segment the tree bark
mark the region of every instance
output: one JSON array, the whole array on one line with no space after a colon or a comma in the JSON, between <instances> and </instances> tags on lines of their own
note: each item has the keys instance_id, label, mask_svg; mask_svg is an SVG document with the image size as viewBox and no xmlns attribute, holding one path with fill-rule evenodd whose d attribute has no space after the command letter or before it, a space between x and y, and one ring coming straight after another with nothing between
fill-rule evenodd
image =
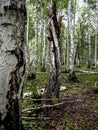
<instances>
[{"instance_id":1,"label":"tree bark","mask_svg":"<svg viewBox=\"0 0 98 130\"><path fill-rule=\"evenodd\" d=\"M70 40L70 44L69 53L70 51L69 58L69 79L68 77L69 81L74 82L78 81L74 71L74 35L75 23L75 11L74 14L73 14L72 13L71 8L72 6L71 7L72 1L71 0L68 0L68 13L69 27ZM72 20L72 15L73 15L74 15L74 17ZM76 5L76 0L75 3ZM74 6L76 6L75 4Z\"/></svg>"},{"instance_id":2,"label":"tree bark","mask_svg":"<svg viewBox=\"0 0 98 130\"><path fill-rule=\"evenodd\" d=\"M50 46L50 51L51 65L50 72L47 85L46 84L45 92L43 96L43 99L47 98L46 99L54 97L58 98L59 97L60 81L60 72L61 74L60 69L61 62L60 59L60 43L59 41L60 35L61 19L57 19L56 12L56 1L54 0L52 4L52 13L49 20L49 36L48 38ZM43 100L42 104L46 104L50 102L46 100Z\"/></svg>"},{"instance_id":3,"label":"tree bark","mask_svg":"<svg viewBox=\"0 0 98 130\"><path fill-rule=\"evenodd\" d=\"M33 73L36 75L36 71L38 59L38 0L36 0L35 7L36 5L35 9L36 7L35 16L35 41L34 54L34 61L33 59L34 63Z\"/></svg>"},{"instance_id":4,"label":"tree bark","mask_svg":"<svg viewBox=\"0 0 98 130\"><path fill-rule=\"evenodd\" d=\"M69 67L69 49L70 45L69 34L69 18L67 14L67 23L66 36L67 36L66 39L66 70L68 73Z\"/></svg>"},{"instance_id":5,"label":"tree bark","mask_svg":"<svg viewBox=\"0 0 98 130\"><path fill-rule=\"evenodd\" d=\"M90 26L91 22L90 24L90 8L88 3L88 65L87 65L89 69L91 66L91 41L90 28L91 24Z\"/></svg>"},{"instance_id":6,"label":"tree bark","mask_svg":"<svg viewBox=\"0 0 98 130\"><path fill-rule=\"evenodd\" d=\"M79 68L80 64L80 51L79 53L80 49L80 24L79 26L78 37L78 41L76 51L74 61L75 66L77 63Z\"/></svg>"},{"instance_id":7,"label":"tree bark","mask_svg":"<svg viewBox=\"0 0 98 130\"><path fill-rule=\"evenodd\" d=\"M21 103L23 84L24 66L24 44L26 39L25 38L25 29L26 17L25 0L1 0L0 7L0 130L21 130L21 118L20 120L21 114Z\"/></svg>"},{"instance_id":8,"label":"tree bark","mask_svg":"<svg viewBox=\"0 0 98 130\"><path fill-rule=\"evenodd\" d=\"M30 59L28 46L29 42L28 36L29 34L29 12L28 8L26 8L27 10L27 20L26 33L26 42L24 50L25 52L24 51L25 55L26 67L26 68L28 75L29 75L31 71L30 66Z\"/></svg>"},{"instance_id":9,"label":"tree bark","mask_svg":"<svg viewBox=\"0 0 98 130\"><path fill-rule=\"evenodd\" d=\"M42 30L43 28L42 34L43 32L42 39L43 39L42 42L42 62L41 71L44 72L46 71L46 65L45 61L46 55L46 25L45 21L41 21L43 22L43 26Z\"/></svg>"},{"instance_id":10,"label":"tree bark","mask_svg":"<svg viewBox=\"0 0 98 130\"><path fill-rule=\"evenodd\" d=\"M97 45L98 39L98 0L96 0L96 12L95 10L96 16L96 23L95 36L95 68L97 65L97 49L98 43Z\"/></svg>"}]
</instances>

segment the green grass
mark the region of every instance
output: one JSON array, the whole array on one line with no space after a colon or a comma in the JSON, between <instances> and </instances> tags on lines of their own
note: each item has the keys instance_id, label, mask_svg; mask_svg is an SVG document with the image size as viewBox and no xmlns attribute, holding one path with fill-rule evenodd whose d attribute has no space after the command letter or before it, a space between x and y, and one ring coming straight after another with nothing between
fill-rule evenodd
<instances>
[{"instance_id":1,"label":"green grass","mask_svg":"<svg viewBox=\"0 0 98 130\"><path fill-rule=\"evenodd\" d=\"M30 122L24 121L22 121L23 126L25 129L26 130L45 130L45 129L38 125L39 124L34 121Z\"/></svg>"}]
</instances>

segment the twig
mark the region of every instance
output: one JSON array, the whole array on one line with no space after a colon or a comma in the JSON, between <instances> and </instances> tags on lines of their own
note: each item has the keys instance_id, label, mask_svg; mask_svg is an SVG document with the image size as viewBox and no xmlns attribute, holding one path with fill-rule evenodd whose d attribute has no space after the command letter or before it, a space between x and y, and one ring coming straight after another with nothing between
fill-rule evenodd
<instances>
[{"instance_id":1,"label":"twig","mask_svg":"<svg viewBox=\"0 0 98 130\"><path fill-rule=\"evenodd\" d=\"M47 99L43 98L41 99L37 99L27 98L23 98L23 100L27 100L36 101L48 100L51 101L53 99Z\"/></svg>"},{"instance_id":2,"label":"twig","mask_svg":"<svg viewBox=\"0 0 98 130\"><path fill-rule=\"evenodd\" d=\"M49 120L53 118L50 117L21 117L22 120L30 121L33 120Z\"/></svg>"},{"instance_id":3,"label":"twig","mask_svg":"<svg viewBox=\"0 0 98 130\"><path fill-rule=\"evenodd\" d=\"M61 130L64 130L65 125L65 121L64 120Z\"/></svg>"}]
</instances>

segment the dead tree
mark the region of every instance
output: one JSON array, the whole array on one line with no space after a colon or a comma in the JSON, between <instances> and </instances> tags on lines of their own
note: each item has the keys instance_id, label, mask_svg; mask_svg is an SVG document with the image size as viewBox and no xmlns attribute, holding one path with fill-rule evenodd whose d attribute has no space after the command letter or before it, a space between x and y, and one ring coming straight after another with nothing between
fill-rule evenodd
<instances>
[{"instance_id":1,"label":"dead tree","mask_svg":"<svg viewBox=\"0 0 98 130\"><path fill-rule=\"evenodd\" d=\"M49 99L53 97L57 98L59 97L60 83L60 72L61 74L60 69L61 63L60 58L61 60L60 55L60 34L61 26L62 16L60 16L57 18L56 6L56 2L57 1L53 0L52 4L51 13L49 17L49 26L48 24L49 34L48 38L50 49L50 64L51 62L50 73L48 79L48 80L45 90L43 97L43 99L46 98L46 99L50 98ZM43 100L42 102L42 104L46 104L50 102L46 100Z\"/></svg>"}]
</instances>

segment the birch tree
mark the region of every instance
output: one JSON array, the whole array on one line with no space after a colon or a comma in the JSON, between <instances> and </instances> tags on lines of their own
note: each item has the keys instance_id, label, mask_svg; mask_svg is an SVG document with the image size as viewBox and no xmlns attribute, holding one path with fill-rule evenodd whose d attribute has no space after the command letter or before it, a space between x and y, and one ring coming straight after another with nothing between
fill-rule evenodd
<instances>
[{"instance_id":1,"label":"birch tree","mask_svg":"<svg viewBox=\"0 0 98 130\"><path fill-rule=\"evenodd\" d=\"M27 11L27 19L26 32L26 38L25 51L25 55L26 67L28 75L29 75L31 71L30 68L30 59L28 45L29 41L28 37L29 39L29 12L28 5L26 9Z\"/></svg>"},{"instance_id":2,"label":"birch tree","mask_svg":"<svg viewBox=\"0 0 98 130\"><path fill-rule=\"evenodd\" d=\"M96 21L95 24L96 22L95 26L96 24L95 35L95 67L97 64L97 47L98 49L97 45L98 47L97 41L98 43L98 0L96 0L96 8L95 13L96 17Z\"/></svg>"},{"instance_id":3,"label":"birch tree","mask_svg":"<svg viewBox=\"0 0 98 130\"><path fill-rule=\"evenodd\" d=\"M42 58L41 67L41 71L45 72L46 70L46 62L45 64L46 60L45 62L46 58L46 25L45 20L42 20Z\"/></svg>"},{"instance_id":4,"label":"birch tree","mask_svg":"<svg viewBox=\"0 0 98 130\"><path fill-rule=\"evenodd\" d=\"M72 81L77 81L77 80L74 70L74 36L75 22L75 13L73 16L72 10L71 6L72 8L72 1L70 0L68 0L68 17L69 31L70 42L69 53L69 80ZM75 3L76 5L76 0ZM74 6L76 6L75 4Z\"/></svg>"},{"instance_id":5,"label":"birch tree","mask_svg":"<svg viewBox=\"0 0 98 130\"><path fill-rule=\"evenodd\" d=\"M34 58L33 62L34 60L34 64L33 71L34 75L36 75L36 71L38 59L38 0L36 0L35 3L35 41L34 54Z\"/></svg>"},{"instance_id":6,"label":"birch tree","mask_svg":"<svg viewBox=\"0 0 98 130\"><path fill-rule=\"evenodd\" d=\"M69 69L69 48L70 44L69 39L69 18L67 13L67 23L66 36L66 69L67 73Z\"/></svg>"},{"instance_id":7,"label":"birch tree","mask_svg":"<svg viewBox=\"0 0 98 130\"><path fill-rule=\"evenodd\" d=\"M23 85L24 63L24 52L23 54L25 39L25 29L26 17L25 0L1 0L0 3L0 130L21 130L21 100Z\"/></svg>"},{"instance_id":8,"label":"birch tree","mask_svg":"<svg viewBox=\"0 0 98 130\"><path fill-rule=\"evenodd\" d=\"M90 6L87 2L88 8L88 66L90 69L91 65L91 36L90 31L91 33L90 28L91 24L90 19Z\"/></svg>"},{"instance_id":9,"label":"birch tree","mask_svg":"<svg viewBox=\"0 0 98 130\"><path fill-rule=\"evenodd\" d=\"M50 55L51 59L50 64L51 64L50 73L48 79L48 83L47 83L43 97L43 99L46 99L54 97L58 98L59 97L60 81L60 72L61 74L60 69L61 63L60 58L61 60L60 55L60 43L59 39L60 37L60 33L61 23L62 17L60 17L57 19L56 5L56 1L54 0L53 0L52 5L52 7L49 21L49 37L48 37L50 48ZM46 104L48 102L45 100L43 100L42 104Z\"/></svg>"},{"instance_id":10,"label":"birch tree","mask_svg":"<svg viewBox=\"0 0 98 130\"><path fill-rule=\"evenodd\" d=\"M73 37L74 39L73 34L73 30L72 19L71 6L71 0L69 0L68 3L68 12L69 26L70 40L70 56L69 60L70 64L69 66L71 71L72 74L74 70L74 41Z\"/></svg>"}]
</instances>

